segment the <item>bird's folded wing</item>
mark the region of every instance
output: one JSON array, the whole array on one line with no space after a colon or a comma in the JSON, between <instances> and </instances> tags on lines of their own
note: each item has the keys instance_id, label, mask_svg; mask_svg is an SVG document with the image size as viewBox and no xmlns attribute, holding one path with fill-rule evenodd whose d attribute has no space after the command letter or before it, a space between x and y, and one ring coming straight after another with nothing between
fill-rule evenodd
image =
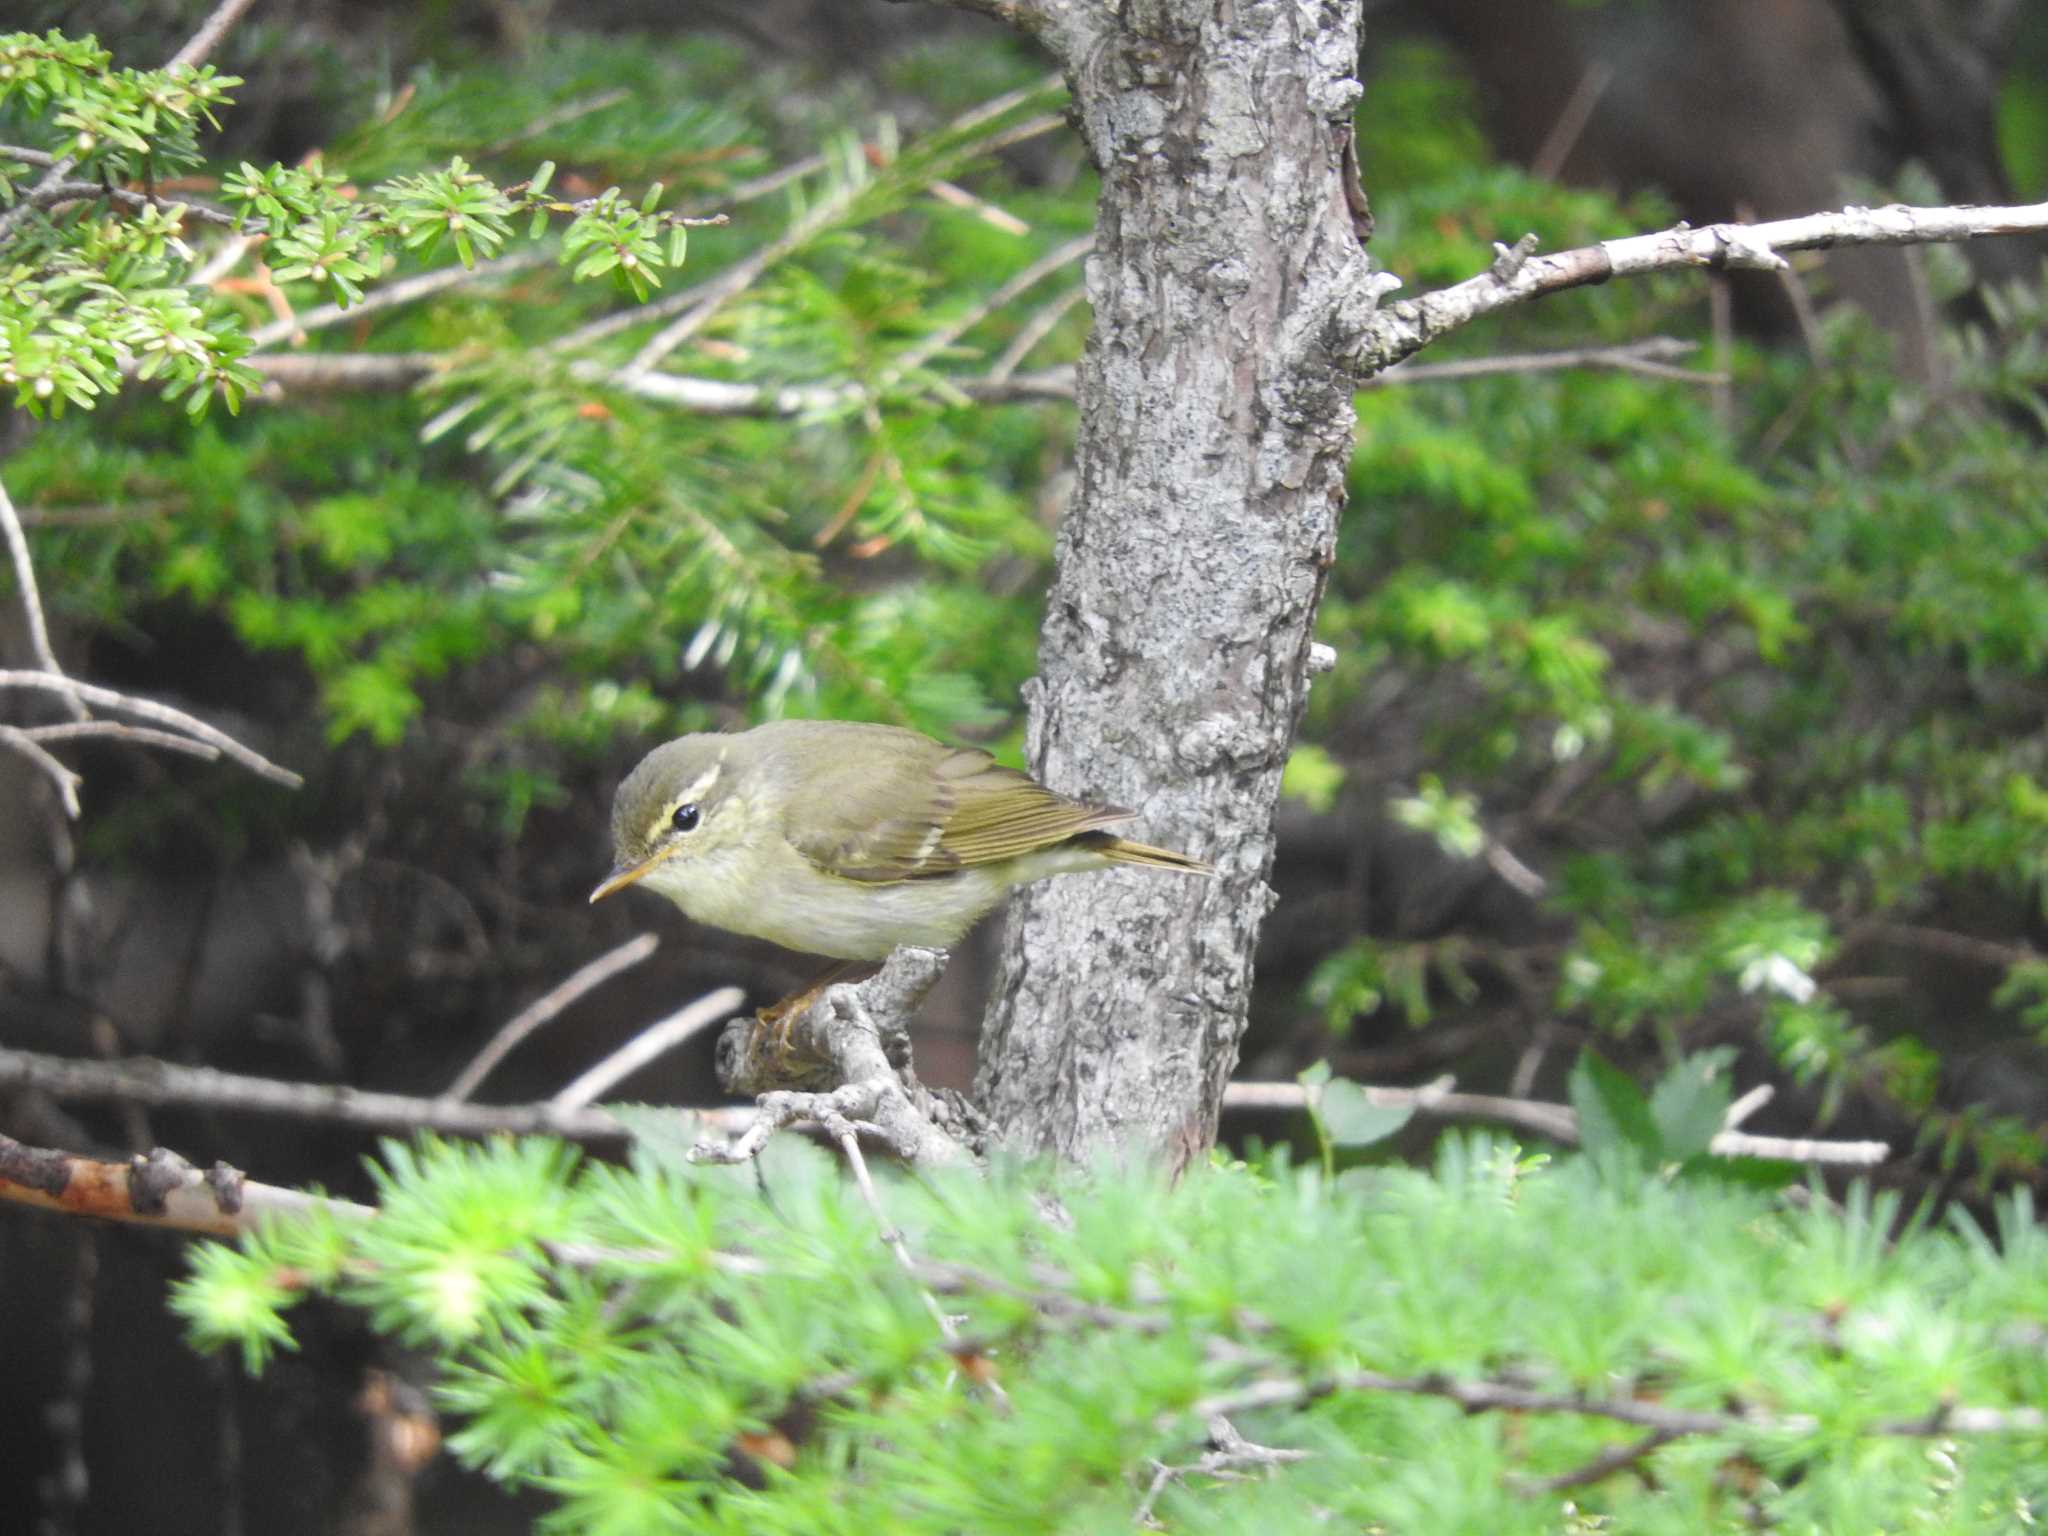
<instances>
[{"instance_id":1,"label":"bird's folded wing","mask_svg":"<svg viewBox=\"0 0 2048 1536\"><path fill-rule=\"evenodd\" d=\"M787 828L791 844L822 871L855 881L886 883L943 875L964 867L998 862L1058 844L1077 834L1131 819L1129 813L1116 808L1084 805L1058 795L975 749L957 749L928 756L908 756L881 766L873 761L813 773L802 827Z\"/></svg>"}]
</instances>

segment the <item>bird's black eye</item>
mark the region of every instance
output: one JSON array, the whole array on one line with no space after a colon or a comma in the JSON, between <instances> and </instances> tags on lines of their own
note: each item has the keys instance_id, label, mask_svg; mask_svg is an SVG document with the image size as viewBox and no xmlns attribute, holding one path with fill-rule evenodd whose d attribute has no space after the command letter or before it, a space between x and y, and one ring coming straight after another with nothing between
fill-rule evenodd
<instances>
[{"instance_id":1,"label":"bird's black eye","mask_svg":"<svg viewBox=\"0 0 2048 1536\"><path fill-rule=\"evenodd\" d=\"M695 802L688 802L677 807L670 818L673 830L679 833L688 833L697 827L701 818L700 808Z\"/></svg>"}]
</instances>

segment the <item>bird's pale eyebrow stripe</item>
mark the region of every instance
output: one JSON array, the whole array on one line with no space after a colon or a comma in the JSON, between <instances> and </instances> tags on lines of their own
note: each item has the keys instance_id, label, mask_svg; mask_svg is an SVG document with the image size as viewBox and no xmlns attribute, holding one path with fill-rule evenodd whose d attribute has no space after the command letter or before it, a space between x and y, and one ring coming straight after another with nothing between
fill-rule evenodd
<instances>
[{"instance_id":1,"label":"bird's pale eyebrow stripe","mask_svg":"<svg viewBox=\"0 0 2048 1536\"><path fill-rule=\"evenodd\" d=\"M670 800L650 826L647 840L650 844L657 840L666 829L676 809L685 804L702 799L716 783L722 773L723 763L722 758L677 796Z\"/></svg>"}]
</instances>

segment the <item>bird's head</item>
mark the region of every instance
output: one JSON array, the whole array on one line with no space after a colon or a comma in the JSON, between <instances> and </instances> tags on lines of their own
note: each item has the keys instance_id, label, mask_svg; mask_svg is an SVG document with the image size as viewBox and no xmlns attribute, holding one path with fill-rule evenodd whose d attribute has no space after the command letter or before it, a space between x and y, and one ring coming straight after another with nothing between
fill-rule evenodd
<instances>
[{"instance_id":1,"label":"bird's head","mask_svg":"<svg viewBox=\"0 0 2048 1536\"><path fill-rule=\"evenodd\" d=\"M749 819L747 803L740 793L732 736L694 735L672 740L649 753L617 788L610 822L614 868L589 896L592 903L638 882L676 900L706 864L723 862L714 856L731 853L744 837Z\"/></svg>"}]
</instances>

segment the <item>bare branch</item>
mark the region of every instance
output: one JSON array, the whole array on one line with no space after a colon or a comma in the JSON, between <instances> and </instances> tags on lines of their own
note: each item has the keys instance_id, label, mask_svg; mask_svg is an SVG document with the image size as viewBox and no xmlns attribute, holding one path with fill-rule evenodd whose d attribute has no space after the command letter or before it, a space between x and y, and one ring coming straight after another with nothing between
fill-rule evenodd
<instances>
[{"instance_id":1,"label":"bare branch","mask_svg":"<svg viewBox=\"0 0 2048 1536\"><path fill-rule=\"evenodd\" d=\"M623 380L654 370L662 360L709 322L723 306L747 288L770 267L798 249L838 217L860 192L857 184L849 183L808 211L783 234L701 286L699 300L647 342L619 374Z\"/></svg>"},{"instance_id":2,"label":"bare branch","mask_svg":"<svg viewBox=\"0 0 2048 1536\"><path fill-rule=\"evenodd\" d=\"M246 360L250 366L284 389L390 390L406 388L451 365L454 359L430 353L289 353L253 355Z\"/></svg>"},{"instance_id":3,"label":"bare branch","mask_svg":"<svg viewBox=\"0 0 2048 1536\"><path fill-rule=\"evenodd\" d=\"M887 1217L860 1147L855 1124L835 1116L823 1122L824 1128L839 1146L854 1177L857 1188L877 1224L879 1235L913 1285L949 1349L958 1349L961 1342L956 1325L921 1279L918 1265L900 1229ZM984 1382L998 1402L1008 1401L1000 1386L991 1377Z\"/></svg>"},{"instance_id":4,"label":"bare branch","mask_svg":"<svg viewBox=\"0 0 2048 1536\"><path fill-rule=\"evenodd\" d=\"M507 276L545 266L554 260L553 252L527 249L469 267L459 265L438 269L374 288L345 308L337 304L325 304L286 320L274 321L251 333L250 340L258 351L293 337L297 333L310 332L362 318L368 314L409 304L457 287ZM261 367L261 359L249 360Z\"/></svg>"},{"instance_id":5,"label":"bare branch","mask_svg":"<svg viewBox=\"0 0 2048 1536\"><path fill-rule=\"evenodd\" d=\"M549 1100L549 1108L566 1113L582 1109L636 1071L706 1029L729 1018L745 999L739 987L725 986L701 998L642 1031L569 1083Z\"/></svg>"},{"instance_id":6,"label":"bare branch","mask_svg":"<svg viewBox=\"0 0 2048 1536\"><path fill-rule=\"evenodd\" d=\"M630 1134L612 1116L594 1108L562 1113L545 1104L487 1106L356 1089L345 1085L290 1082L137 1058L119 1061L85 1060L0 1048L0 1087L33 1087L61 1101L134 1103L150 1106L202 1107L393 1131L431 1130L452 1135L547 1134L584 1142L616 1142ZM707 1133L739 1135L755 1121L753 1110L704 1108L675 1111L693 1116Z\"/></svg>"},{"instance_id":7,"label":"bare branch","mask_svg":"<svg viewBox=\"0 0 2048 1536\"><path fill-rule=\"evenodd\" d=\"M553 129L633 99L633 91L624 87L618 87L567 103L537 117L518 131L490 145L480 154L493 156L500 155Z\"/></svg>"},{"instance_id":8,"label":"bare branch","mask_svg":"<svg viewBox=\"0 0 2048 1536\"><path fill-rule=\"evenodd\" d=\"M1579 1143L1577 1116L1570 1106L1541 1101L1453 1092L1446 1086L1434 1085L1418 1089L1363 1086L1368 1102L1381 1107L1413 1109L1424 1113L1507 1124L1568 1145ZM1876 1141L1836 1141L1755 1135L1726 1128L1714 1136L1707 1150L1719 1157L1753 1157L1814 1164L1873 1166L1889 1157L1889 1144ZM1222 1104L1226 1110L1304 1110L1319 1100L1321 1091L1293 1083L1230 1083L1225 1090Z\"/></svg>"},{"instance_id":9,"label":"bare branch","mask_svg":"<svg viewBox=\"0 0 2048 1536\"><path fill-rule=\"evenodd\" d=\"M6 538L27 625L31 651L40 667L53 676L62 677L64 673L55 656L49 636L34 569L21 521L4 485L0 482L0 533ZM66 703L75 720L88 719L88 710L74 694L66 697Z\"/></svg>"},{"instance_id":10,"label":"bare branch","mask_svg":"<svg viewBox=\"0 0 2048 1536\"><path fill-rule=\"evenodd\" d=\"M1736 1130L1757 1111L1769 1103L1775 1097L1775 1089L1771 1084L1765 1083L1756 1086L1743 1094L1731 1103L1723 1118L1723 1130Z\"/></svg>"},{"instance_id":11,"label":"bare branch","mask_svg":"<svg viewBox=\"0 0 2048 1536\"><path fill-rule=\"evenodd\" d=\"M95 738L102 738L178 752L209 761L218 759L221 754L219 748L191 737L110 720L91 720L21 728L21 734L34 742Z\"/></svg>"},{"instance_id":12,"label":"bare branch","mask_svg":"<svg viewBox=\"0 0 2048 1536\"><path fill-rule=\"evenodd\" d=\"M75 821L80 815L78 789L82 780L22 728L0 723L0 742L27 758L53 782L67 817Z\"/></svg>"},{"instance_id":13,"label":"bare branch","mask_svg":"<svg viewBox=\"0 0 2048 1536\"><path fill-rule=\"evenodd\" d=\"M586 360L571 364L572 377L598 388L613 388L642 399L704 416L789 417L830 412L872 403L871 391L850 381L751 383L655 371L635 373ZM1714 385L1719 375L1671 366L1662 360L1691 350L1694 344L1670 338L1651 338L1626 345L1399 366L1360 383L1360 388L1443 382L1501 373L1530 373L1576 368L1609 368L1698 385ZM454 357L425 353L257 354L248 363L288 389L394 389L407 387L454 364ZM1022 374L1013 371L1023 354L1014 343L985 376L946 376L940 386L977 403L1008 403L1032 400L1073 400L1076 370L1068 364ZM1033 319L1034 326L1050 314L1045 330L1086 293L1078 289ZM1030 334L1027 349L1044 337Z\"/></svg>"},{"instance_id":14,"label":"bare branch","mask_svg":"<svg viewBox=\"0 0 2048 1536\"><path fill-rule=\"evenodd\" d=\"M1074 307L1087 299L1085 284L1077 284L1056 299L1044 305L1023 325L992 367L988 376L989 384L1006 383L1023 362Z\"/></svg>"},{"instance_id":15,"label":"bare branch","mask_svg":"<svg viewBox=\"0 0 2048 1536\"><path fill-rule=\"evenodd\" d=\"M1695 385L1711 385L1726 381L1726 376L1673 366L1671 361L1695 351L1698 343L1676 338L1654 337L1615 346L1561 349L1525 354L1510 354L1428 363L1405 362L1361 381L1360 388L1379 388L1397 384L1450 381L1474 377L1581 369L1611 369Z\"/></svg>"},{"instance_id":16,"label":"bare branch","mask_svg":"<svg viewBox=\"0 0 2048 1536\"><path fill-rule=\"evenodd\" d=\"M948 347L998 309L1030 290L1045 278L1089 254L1096 244L1093 233L1073 239L1033 261L951 324L932 333L893 361L887 376L892 377L921 367L933 356Z\"/></svg>"},{"instance_id":17,"label":"bare branch","mask_svg":"<svg viewBox=\"0 0 2048 1536\"><path fill-rule=\"evenodd\" d=\"M1541 1391L1503 1382L1458 1380L1439 1374L1403 1378L1368 1370L1344 1370L1316 1380L1297 1378L1270 1379L1201 1400L1189 1411L1200 1416L1232 1415L1258 1408L1296 1405L1341 1392L1379 1392L1444 1398L1472 1413L1491 1411L1564 1414L1603 1418L1679 1435L1803 1435L1813 1433L1819 1423L1812 1416L1698 1412L1672 1408L1663 1402L1632 1397L1604 1398ZM1991 1409L1956 1407L1939 1409L1922 1418L1889 1421L1868 1426L1868 1434L1933 1439L1952 1433L2039 1433L2048 1427L2048 1414L2037 1408Z\"/></svg>"},{"instance_id":18,"label":"bare branch","mask_svg":"<svg viewBox=\"0 0 2048 1536\"><path fill-rule=\"evenodd\" d=\"M2048 231L2048 203L2011 207L1858 207L1760 223L1719 223L1698 229L1685 225L1545 256L1527 254L1524 247L1505 254L1489 272L1415 299L1380 303L1361 326L1351 361L1365 374L1374 374L1489 313L1548 294L1615 278L1688 268L1784 270L1783 251L1873 245L1909 245Z\"/></svg>"},{"instance_id":19,"label":"bare branch","mask_svg":"<svg viewBox=\"0 0 2048 1536\"><path fill-rule=\"evenodd\" d=\"M172 69L195 67L210 57L229 31L251 7L255 0L222 0L215 10L168 62L165 68Z\"/></svg>"},{"instance_id":20,"label":"bare branch","mask_svg":"<svg viewBox=\"0 0 2048 1536\"><path fill-rule=\"evenodd\" d=\"M940 1165L972 1160L967 1142L976 1138L970 1107L919 1085L909 1064L907 1019L943 972L946 956L940 951L905 946L896 950L878 974L856 985L834 985L796 1017L778 1020L742 1019L728 1026L719 1044L719 1076L729 1092L758 1094L758 1118L736 1142L701 1141L691 1153L698 1160L724 1163L750 1160L778 1129L804 1122L845 1122L882 1140L913 1165Z\"/></svg>"},{"instance_id":21,"label":"bare branch","mask_svg":"<svg viewBox=\"0 0 2048 1536\"><path fill-rule=\"evenodd\" d=\"M71 181L47 178L22 197L16 208L48 208L67 203L107 199L130 209L154 208L227 229L239 228L239 222L233 215L205 203L186 198L170 199L151 194L89 181Z\"/></svg>"},{"instance_id":22,"label":"bare branch","mask_svg":"<svg viewBox=\"0 0 2048 1536\"><path fill-rule=\"evenodd\" d=\"M1841 948L1845 951L1867 942L1896 945L1994 969L2003 970L2037 961L2041 954L2030 945L2005 943L1975 935L1925 925L1875 921L1857 924L1844 938Z\"/></svg>"},{"instance_id":23,"label":"bare branch","mask_svg":"<svg viewBox=\"0 0 2048 1536\"><path fill-rule=\"evenodd\" d=\"M1516 1491L1528 1497L1545 1496L1598 1482L1618 1472L1637 1465L1657 1450L1681 1437L1680 1431L1659 1427L1637 1441L1611 1447L1579 1467L1548 1478L1515 1482Z\"/></svg>"},{"instance_id":24,"label":"bare branch","mask_svg":"<svg viewBox=\"0 0 2048 1536\"><path fill-rule=\"evenodd\" d=\"M301 776L277 765L211 725L174 707L67 678L34 671L0 668L0 688L21 687L72 695L98 707L134 715L168 726L197 738L265 779L294 788L302 786Z\"/></svg>"},{"instance_id":25,"label":"bare branch","mask_svg":"<svg viewBox=\"0 0 2048 1536\"><path fill-rule=\"evenodd\" d=\"M222 1236L236 1236L271 1218L320 1211L350 1219L366 1219L376 1214L372 1207L248 1180L244 1174L219 1162L204 1173L162 1147L124 1162L108 1162L26 1145L0 1133L0 1201L98 1218Z\"/></svg>"},{"instance_id":26,"label":"bare branch","mask_svg":"<svg viewBox=\"0 0 2048 1536\"><path fill-rule=\"evenodd\" d=\"M1557 178L1614 77L1614 67L1604 60L1595 60L1584 72L1530 164L1530 174L1538 180L1547 181Z\"/></svg>"},{"instance_id":27,"label":"bare branch","mask_svg":"<svg viewBox=\"0 0 2048 1536\"><path fill-rule=\"evenodd\" d=\"M1209 1424L1209 1448L1196 1462L1181 1467L1155 1461L1153 1478L1132 1519L1135 1526L1155 1527L1152 1512L1160 1496L1169 1484L1193 1476L1207 1476L1225 1480L1241 1480L1247 1467L1263 1468L1269 1476L1282 1465L1307 1459L1313 1454L1307 1450L1262 1446L1245 1439L1226 1418L1218 1416Z\"/></svg>"},{"instance_id":28,"label":"bare branch","mask_svg":"<svg viewBox=\"0 0 2048 1536\"><path fill-rule=\"evenodd\" d=\"M659 946L657 935L644 933L585 964L526 1007L500 1028L440 1096L451 1103L467 1100L490 1071L522 1041L590 991L622 972L647 960Z\"/></svg>"}]
</instances>

